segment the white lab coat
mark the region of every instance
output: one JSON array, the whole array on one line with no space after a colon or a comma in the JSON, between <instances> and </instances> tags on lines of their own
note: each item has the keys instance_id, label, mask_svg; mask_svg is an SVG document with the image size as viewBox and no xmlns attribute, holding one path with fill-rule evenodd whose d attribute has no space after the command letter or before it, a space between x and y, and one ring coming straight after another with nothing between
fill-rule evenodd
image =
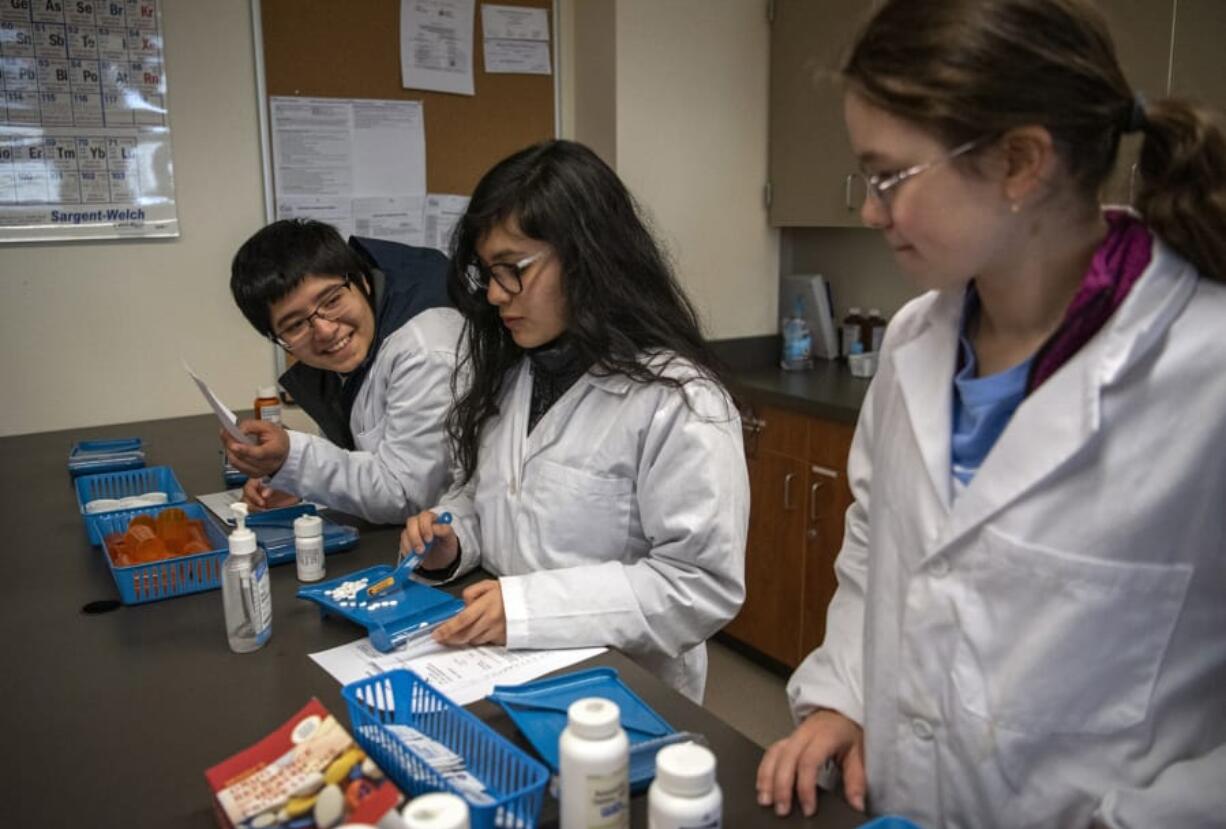
<instances>
[{"instance_id":1,"label":"white lab coat","mask_svg":"<svg viewBox=\"0 0 1226 829\"><path fill-rule=\"evenodd\" d=\"M638 384L622 376L583 375L543 416L530 435L526 435L532 382L530 362L525 360L509 373L498 414L483 428L476 472L467 486L451 491L435 511L450 510L461 545L460 574L480 565L500 578L509 647L534 649L613 645L697 702L703 698L707 664L705 640L736 615L744 599L744 555L748 517L748 483L739 416L723 389L705 380L690 380L684 393L662 383ZM694 372L678 365L667 370L674 377Z\"/></svg>"},{"instance_id":2,"label":"white lab coat","mask_svg":"<svg viewBox=\"0 0 1226 829\"><path fill-rule=\"evenodd\" d=\"M355 400L349 420L356 450L348 451L323 437L290 430L290 452L281 469L270 479L271 486L378 523L399 523L434 502L451 482L450 456L445 431L445 415L452 401L450 379L455 370L463 317L452 308L432 308L418 314L385 338Z\"/></svg>"},{"instance_id":3,"label":"white lab coat","mask_svg":"<svg viewBox=\"0 0 1226 829\"><path fill-rule=\"evenodd\" d=\"M924 295L906 306L892 323L856 431L848 468L856 503L847 511L845 543L836 563L839 587L830 607L825 641L792 676L788 691L798 719L820 706L837 710L864 725L870 806L876 811L903 814L928 827L1086 827L1093 820L1115 827L1199 827L1226 824L1226 336L1226 286L1206 280L1157 240L1153 261L1121 307L1089 343L1022 403L965 492L950 504L951 387L962 299L960 291Z\"/></svg>"}]
</instances>

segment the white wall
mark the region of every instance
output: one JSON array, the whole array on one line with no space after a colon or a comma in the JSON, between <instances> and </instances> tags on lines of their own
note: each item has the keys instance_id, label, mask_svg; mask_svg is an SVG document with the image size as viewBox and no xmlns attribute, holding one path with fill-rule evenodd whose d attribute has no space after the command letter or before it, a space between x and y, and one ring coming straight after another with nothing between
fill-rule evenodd
<instances>
[{"instance_id":1,"label":"white wall","mask_svg":"<svg viewBox=\"0 0 1226 829\"><path fill-rule=\"evenodd\" d=\"M559 15L562 43L562 83L563 135L587 142L608 156L653 223L653 229L672 255L681 281L703 316L707 335L716 339L776 333L779 233L768 226L762 193L767 171L769 33L764 4L742 0L560 0ZM582 45L584 38L598 37L606 6L613 3L615 24L605 30L603 43ZM613 100L576 100L584 95L613 95ZM605 76L611 70L616 78L610 94ZM602 51L610 43L614 51L611 62ZM585 104L592 117L581 118Z\"/></svg>"},{"instance_id":2,"label":"white wall","mask_svg":"<svg viewBox=\"0 0 1226 829\"><path fill-rule=\"evenodd\" d=\"M181 233L180 239L27 245L0 248L0 397L0 436L206 412L208 408L180 366L180 354L235 408L248 408L256 387L273 378L272 348L255 334L233 304L228 288L229 260L240 243L264 223L250 10L246 0L162 0L176 193Z\"/></svg>"},{"instance_id":3,"label":"white wall","mask_svg":"<svg viewBox=\"0 0 1226 829\"><path fill-rule=\"evenodd\" d=\"M654 218L656 230L673 255L681 280L703 315L708 336L720 339L776 333L778 232L768 226L763 194L767 173L768 134L769 32L764 3L739 0L617 0L616 26L617 74L617 171Z\"/></svg>"}]
</instances>

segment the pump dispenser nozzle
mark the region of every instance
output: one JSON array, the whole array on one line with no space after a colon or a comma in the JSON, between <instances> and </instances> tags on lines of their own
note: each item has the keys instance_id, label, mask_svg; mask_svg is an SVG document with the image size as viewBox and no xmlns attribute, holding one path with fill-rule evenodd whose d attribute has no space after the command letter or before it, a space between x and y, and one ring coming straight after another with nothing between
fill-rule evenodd
<instances>
[{"instance_id":1,"label":"pump dispenser nozzle","mask_svg":"<svg viewBox=\"0 0 1226 829\"><path fill-rule=\"evenodd\" d=\"M235 530L229 535L229 550L231 554L244 555L254 553L256 549L256 534L245 525L249 509L247 504L240 501L229 505L236 524Z\"/></svg>"}]
</instances>

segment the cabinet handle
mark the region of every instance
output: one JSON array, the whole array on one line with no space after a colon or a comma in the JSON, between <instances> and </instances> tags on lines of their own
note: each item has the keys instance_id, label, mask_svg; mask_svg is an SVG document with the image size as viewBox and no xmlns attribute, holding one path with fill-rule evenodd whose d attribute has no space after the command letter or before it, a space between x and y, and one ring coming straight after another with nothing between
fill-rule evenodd
<instances>
[{"instance_id":1,"label":"cabinet handle","mask_svg":"<svg viewBox=\"0 0 1226 829\"><path fill-rule=\"evenodd\" d=\"M809 505L809 518L811 522L816 522L818 518L817 513L817 494L823 485L823 481L816 481L810 486Z\"/></svg>"},{"instance_id":2,"label":"cabinet handle","mask_svg":"<svg viewBox=\"0 0 1226 829\"><path fill-rule=\"evenodd\" d=\"M855 209L852 203L852 189L854 177L854 174L848 174L845 178L845 205L849 213L850 212L854 212Z\"/></svg>"},{"instance_id":3,"label":"cabinet handle","mask_svg":"<svg viewBox=\"0 0 1226 829\"><path fill-rule=\"evenodd\" d=\"M1129 180L1128 203L1130 206L1135 204L1135 186L1139 162L1134 162L1130 168Z\"/></svg>"},{"instance_id":4,"label":"cabinet handle","mask_svg":"<svg viewBox=\"0 0 1226 829\"><path fill-rule=\"evenodd\" d=\"M767 424L765 420L750 415L743 418L742 423L743 430L756 434L764 430Z\"/></svg>"},{"instance_id":5,"label":"cabinet handle","mask_svg":"<svg viewBox=\"0 0 1226 829\"><path fill-rule=\"evenodd\" d=\"M819 475L832 479L838 479L838 473L834 470L821 466L815 464L811 464L811 473Z\"/></svg>"},{"instance_id":6,"label":"cabinet handle","mask_svg":"<svg viewBox=\"0 0 1226 829\"><path fill-rule=\"evenodd\" d=\"M788 511L794 509L791 500L791 485L796 473L787 473L784 477L784 509Z\"/></svg>"}]
</instances>

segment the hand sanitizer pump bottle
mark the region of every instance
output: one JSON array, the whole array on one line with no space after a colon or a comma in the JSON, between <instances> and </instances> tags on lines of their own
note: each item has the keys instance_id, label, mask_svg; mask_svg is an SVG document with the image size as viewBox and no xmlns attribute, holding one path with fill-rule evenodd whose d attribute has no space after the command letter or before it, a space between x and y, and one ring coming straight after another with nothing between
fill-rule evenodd
<instances>
[{"instance_id":1,"label":"hand sanitizer pump bottle","mask_svg":"<svg viewBox=\"0 0 1226 829\"><path fill-rule=\"evenodd\" d=\"M226 630L230 648L237 653L251 652L265 645L271 636L272 610L267 557L257 544L255 533L246 527L248 504L239 502L231 505L237 526L229 538L229 553L222 565L222 593Z\"/></svg>"}]
</instances>

